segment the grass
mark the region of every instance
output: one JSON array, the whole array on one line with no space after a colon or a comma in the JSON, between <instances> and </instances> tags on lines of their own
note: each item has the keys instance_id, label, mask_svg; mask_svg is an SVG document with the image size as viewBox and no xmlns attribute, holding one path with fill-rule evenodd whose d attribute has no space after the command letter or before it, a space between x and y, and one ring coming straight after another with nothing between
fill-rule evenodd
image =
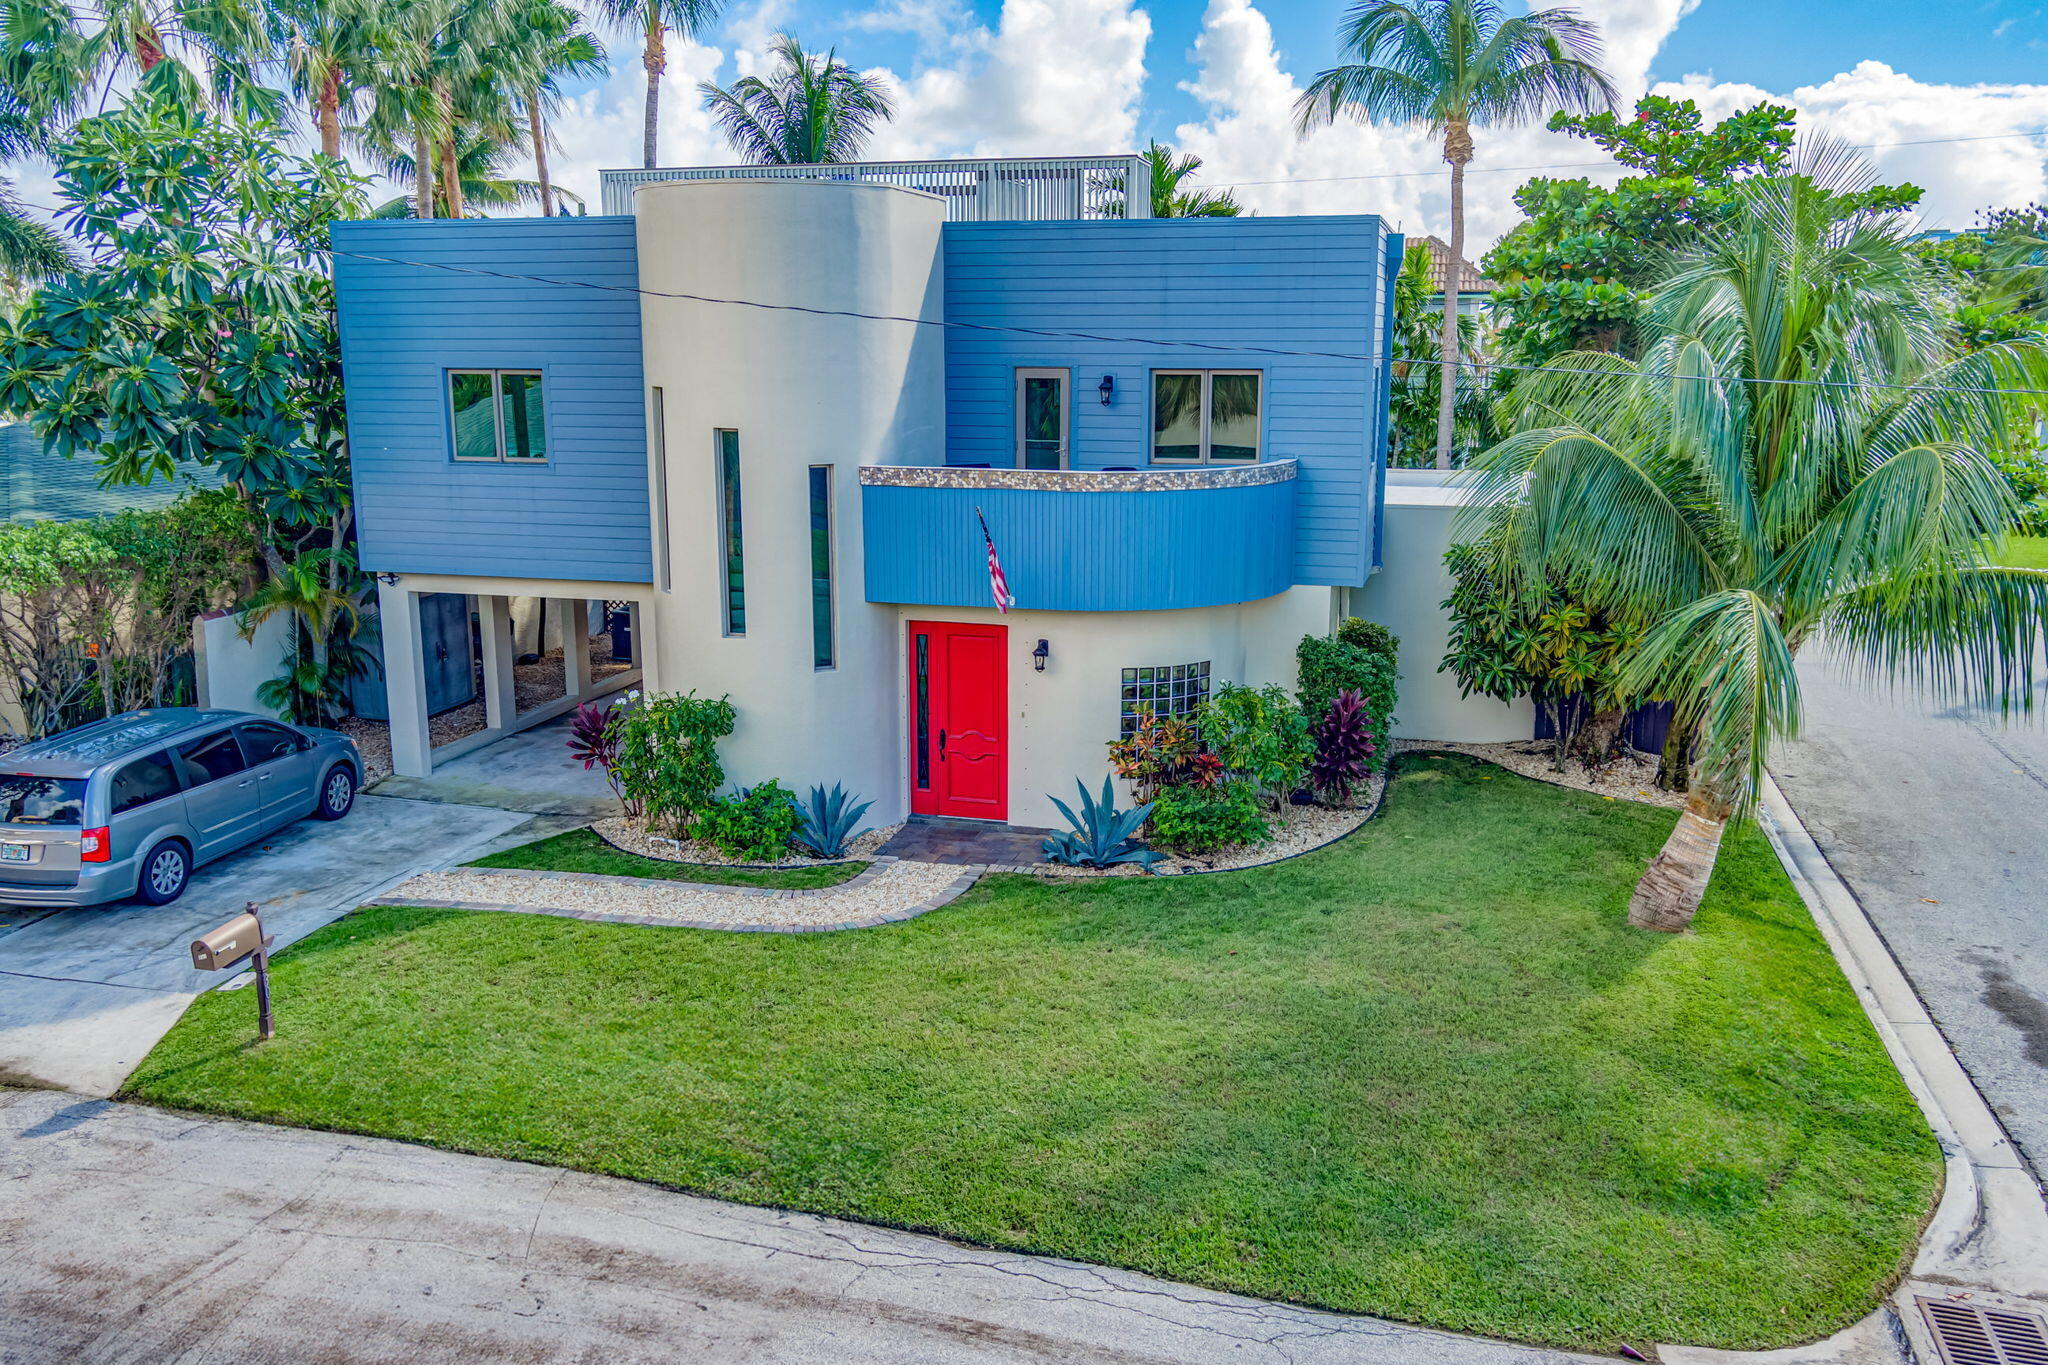
<instances>
[{"instance_id":1,"label":"grass","mask_svg":"<svg viewBox=\"0 0 2048 1365\"><path fill-rule=\"evenodd\" d=\"M2010 567L2041 570L2048 570L2048 536L2029 536L2013 535L2006 540L1999 558L2000 562Z\"/></svg>"},{"instance_id":2,"label":"grass","mask_svg":"<svg viewBox=\"0 0 2048 1365\"><path fill-rule=\"evenodd\" d=\"M832 886L850 879L868 866L864 861L829 865L768 869L684 863L645 857L618 849L586 827L495 853L472 862L469 866L591 873L777 889L811 889Z\"/></svg>"},{"instance_id":3,"label":"grass","mask_svg":"<svg viewBox=\"0 0 2048 1365\"><path fill-rule=\"evenodd\" d=\"M1670 812L1547 787L1454 755L1404 757L1383 815L1340 844L1246 874L1056 885L994 876L945 909L887 929L820 935L738 935L412 908L364 909L283 952L274 967L280 1036L258 1048L246 994L205 994L130 1080L129 1096L174 1107L398 1137L1121 1266L1234 1291L1563 1346L1606 1350L1663 1340L1755 1349L1815 1337L1860 1317L1901 1270L1940 1181L1937 1147L1765 842L1753 828L1732 832L1694 935L1630 932L1622 913L1633 880L1672 825Z\"/></svg>"}]
</instances>

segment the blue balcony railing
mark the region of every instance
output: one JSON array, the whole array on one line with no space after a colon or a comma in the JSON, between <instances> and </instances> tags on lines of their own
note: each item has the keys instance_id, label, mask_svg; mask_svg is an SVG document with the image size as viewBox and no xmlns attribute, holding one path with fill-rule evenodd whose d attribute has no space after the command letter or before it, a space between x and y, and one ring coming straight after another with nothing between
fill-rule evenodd
<instances>
[{"instance_id":1,"label":"blue balcony railing","mask_svg":"<svg viewBox=\"0 0 2048 1365\"><path fill-rule=\"evenodd\" d=\"M1286 590L1294 581L1296 465L1286 460L1247 466L1117 471L1042 471L948 467L868 466L861 469L866 597L871 602L942 606L987 606L991 600L986 555L976 510L986 518L1018 609L1073 611L1167 610L1222 605L1261 599Z\"/></svg>"}]
</instances>

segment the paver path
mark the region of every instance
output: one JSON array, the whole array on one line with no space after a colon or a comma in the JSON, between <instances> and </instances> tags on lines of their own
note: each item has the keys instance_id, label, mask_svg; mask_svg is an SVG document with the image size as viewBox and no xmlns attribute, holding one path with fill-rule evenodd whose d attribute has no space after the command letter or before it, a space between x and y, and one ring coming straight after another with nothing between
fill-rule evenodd
<instances>
[{"instance_id":1,"label":"paver path","mask_svg":"<svg viewBox=\"0 0 2048 1365\"><path fill-rule=\"evenodd\" d=\"M973 1249L909 1233L710 1200L618 1180L377 1140L190 1116L45 1092L0 1091L0 1357L11 1365L182 1360L436 1365L440 1362L893 1362L1371 1362L1375 1365L1594 1365L1590 1359L1251 1300L1077 1263Z\"/></svg>"}]
</instances>

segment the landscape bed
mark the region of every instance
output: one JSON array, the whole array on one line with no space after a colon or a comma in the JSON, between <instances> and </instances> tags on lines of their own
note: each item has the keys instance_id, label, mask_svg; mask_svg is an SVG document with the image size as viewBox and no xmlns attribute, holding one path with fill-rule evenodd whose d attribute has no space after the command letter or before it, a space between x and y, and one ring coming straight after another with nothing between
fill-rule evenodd
<instances>
[{"instance_id":1,"label":"landscape bed","mask_svg":"<svg viewBox=\"0 0 2048 1365\"><path fill-rule=\"evenodd\" d=\"M570 872L788 890L805 890L832 886L848 881L870 865L858 860L777 867L757 867L691 863L648 857L620 849L586 827L498 852L474 861L467 866Z\"/></svg>"},{"instance_id":2,"label":"landscape bed","mask_svg":"<svg viewBox=\"0 0 2048 1365\"><path fill-rule=\"evenodd\" d=\"M1271 868L1197 878L1062 881L993 875L945 909L895 927L829 935L733 935L407 907L361 910L278 955L278 1038L257 1047L246 993L205 994L132 1077L127 1097L185 1109L396 1137L1121 1266L1231 1291L1595 1351L1667 1340L1756 1349L1822 1336L1868 1312L1904 1266L1941 1179L1936 1144L1764 840L1753 828L1734 829L1693 935L1629 931L1622 914L1633 880L1671 827L1672 812L1545 786L1453 754L1404 754L1379 817L1333 846Z\"/></svg>"}]
</instances>

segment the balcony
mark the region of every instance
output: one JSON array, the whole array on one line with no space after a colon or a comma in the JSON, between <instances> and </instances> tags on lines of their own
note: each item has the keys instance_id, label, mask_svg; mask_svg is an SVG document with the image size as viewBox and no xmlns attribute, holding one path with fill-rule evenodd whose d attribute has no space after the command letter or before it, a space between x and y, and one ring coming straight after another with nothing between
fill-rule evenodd
<instances>
[{"instance_id":1,"label":"balcony","mask_svg":"<svg viewBox=\"0 0 2048 1365\"><path fill-rule=\"evenodd\" d=\"M1131 217L1150 217L1149 173L1144 159L1136 154L1083 157L852 163L828 165L773 165L601 170L602 212L608 215L632 215L634 188L659 181L743 179L850 180L907 187L934 194L945 201L949 221L1071 220L1122 216L1125 185L1141 187L1131 198Z\"/></svg>"},{"instance_id":2,"label":"balcony","mask_svg":"<svg viewBox=\"0 0 2048 1365\"><path fill-rule=\"evenodd\" d=\"M1140 611L1197 608L1257 600L1285 591L1294 581L1296 464L1283 460L1246 466L1120 471L987 469L954 467L866 466L861 469L866 598L869 602L961 607L990 605L989 577L977 510L986 518L1018 609L1058 611Z\"/></svg>"}]
</instances>

